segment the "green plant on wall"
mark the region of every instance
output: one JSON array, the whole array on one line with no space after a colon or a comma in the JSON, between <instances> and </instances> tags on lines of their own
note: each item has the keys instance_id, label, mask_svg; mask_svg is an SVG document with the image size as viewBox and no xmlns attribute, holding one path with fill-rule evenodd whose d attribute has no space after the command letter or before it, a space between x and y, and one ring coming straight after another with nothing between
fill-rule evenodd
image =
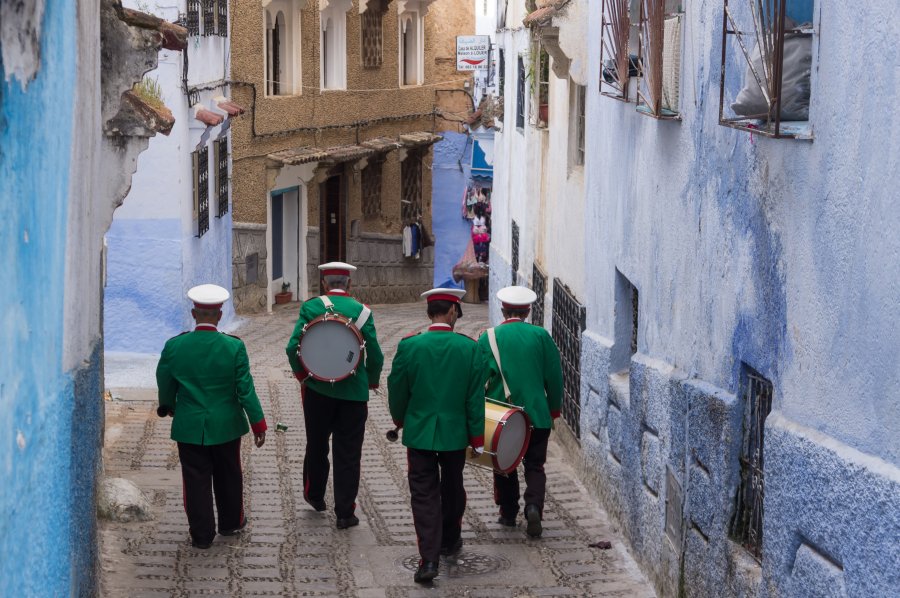
<instances>
[{"instance_id":1,"label":"green plant on wall","mask_svg":"<svg viewBox=\"0 0 900 598\"><path fill-rule=\"evenodd\" d=\"M133 86L132 92L149 105L157 109L165 107L162 88L157 78L145 77Z\"/></svg>"}]
</instances>

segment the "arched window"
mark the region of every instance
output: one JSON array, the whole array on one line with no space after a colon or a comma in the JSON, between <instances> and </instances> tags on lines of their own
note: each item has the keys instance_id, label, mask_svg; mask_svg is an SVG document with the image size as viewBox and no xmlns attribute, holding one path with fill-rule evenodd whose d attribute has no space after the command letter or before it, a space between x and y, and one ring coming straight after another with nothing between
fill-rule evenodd
<instances>
[{"instance_id":1,"label":"arched window","mask_svg":"<svg viewBox=\"0 0 900 598\"><path fill-rule=\"evenodd\" d=\"M301 12L305 5L305 1L297 0L263 0L265 25L265 89L268 96L300 94L302 89L301 82L301 59L302 53L300 29Z\"/></svg>"},{"instance_id":2,"label":"arched window","mask_svg":"<svg viewBox=\"0 0 900 598\"><path fill-rule=\"evenodd\" d=\"M397 8L399 19L398 43L399 53L399 82L400 86L419 85L424 83L425 78L424 63L424 19L433 0L398 0Z\"/></svg>"},{"instance_id":3,"label":"arched window","mask_svg":"<svg viewBox=\"0 0 900 598\"><path fill-rule=\"evenodd\" d=\"M320 81L323 90L346 88L346 12L351 8L352 0L320 0L320 20L321 24Z\"/></svg>"}]
</instances>

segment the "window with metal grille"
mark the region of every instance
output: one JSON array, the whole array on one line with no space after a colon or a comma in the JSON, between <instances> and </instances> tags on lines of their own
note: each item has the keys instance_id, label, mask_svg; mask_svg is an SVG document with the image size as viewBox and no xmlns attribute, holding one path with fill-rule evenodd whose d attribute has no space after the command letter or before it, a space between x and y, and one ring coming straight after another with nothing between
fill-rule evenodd
<instances>
[{"instance_id":1,"label":"window with metal grille","mask_svg":"<svg viewBox=\"0 0 900 598\"><path fill-rule=\"evenodd\" d=\"M564 383L564 393L562 411L562 416L574 433L580 440L580 365L582 345L582 334L586 327L586 308L576 299L567 286L562 283L560 279L555 278L553 284L552 327L552 336L560 351Z\"/></svg>"},{"instance_id":2,"label":"window with metal grille","mask_svg":"<svg viewBox=\"0 0 900 598\"><path fill-rule=\"evenodd\" d=\"M401 164L401 179L402 183L401 196L401 218L404 225L412 223L421 217L422 211L422 166L423 158L421 149L412 149L408 151L406 159Z\"/></svg>"},{"instance_id":3,"label":"window with metal grille","mask_svg":"<svg viewBox=\"0 0 900 598\"><path fill-rule=\"evenodd\" d=\"M721 60L719 121L721 125L775 138L812 139L809 121L814 29L814 0L723 0L722 49Z\"/></svg>"},{"instance_id":4,"label":"window with metal grille","mask_svg":"<svg viewBox=\"0 0 900 598\"><path fill-rule=\"evenodd\" d=\"M550 59L548 54L541 44L536 43L532 57L532 65L533 71L531 76L536 77L533 87L534 95L532 107L532 121L538 128L547 128L549 121L550 75Z\"/></svg>"},{"instance_id":5,"label":"window with metal grille","mask_svg":"<svg viewBox=\"0 0 900 598\"><path fill-rule=\"evenodd\" d=\"M377 217L381 211L381 201L383 161L370 159L366 167L362 170L361 177L362 211L363 215L368 218Z\"/></svg>"},{"instance_id":6,"label":"window with metal grille","mask_svg":"<svg viewBox=\"0 0 900 598\"><path fill-rule=\"evenodd\" d=\"M519 258L519 227L513 219L511 226L511 284L516 286L518 278Z\"/></svg>"},{"instance_id":7,"label":"window with metal grille","mask_svg":"<svg viewBox=\"0 0 900 598\"><path fill-rule=\"evenodd\" d=\"M524 60L522 56L518 56L517 72L516 125L517 128L524 128L525 118L525 82L526 74L524 64Z\"/></svg>"},{"instance_id":8,"label":"window with metal grille","mask_svg":"<svg viewBox=\"0 0 900 598\"><path fill-rule=\"evenodd\" d=\"M730 536L743 546L757 559L761 559L762 546L764 490L764 428L765 420L772 408L773 387L772 383L744 364L742 375L742 393L744 402L743 439L740 461L741 469L741 480L737 495L735 512L730 525Z\"/></svg>"},{"instance_id":9,"label":"window with metal grille","mask_svg":"<svg viewBox=\"0 0 900 598\"><path fill-rule=\"evenodd\" d=\"M640 0L603 0L601 26L601 51L600 60L601 66L600 89L601 94L624 101L629 101L629 83L631 78L639 75L638 48L638 24L640 16Z\"/></svg>"},{"instance_id":10,"label":"window with metal grille","mask_svg":"<svg viewBox=\"0 0 900 598\"><path fill-rule=\"evenodd\" d=\"M217 165L217 216L222 217L228 212L229 204L229 157L228 140L226 136L216 141L215 146L215 157Z\"/></svg>"},{"instance_id":11,"label":"window with metal grille","mask_svg":"<svg viewBox=\"0 0 900 598\"><path fill-rule=\"evenodd\" d=\"M386 2L372 0L368 3L368 9L360 16L361 40L362 66L368 68L377 68L383 65L383 17L387 9Z\"/></svg>"},{"instance_id":12,"label":"window with metal grille","mask_svg":"<svg viewBox=\"0 0 900 598\"><path fill-rule=\"evenodd\" d=\"M585 160L585 113L586 87L576 84L570 80L570 87L573 96L572 103L572 133L571 156L572 164L577 165L583 165Z\"/></svg>"},{"instance_id":13,"label":"window with metal grille","mask_svg":"<svg viewBox=\"0 0 900 598\"><path fill-rule=\"evenodd\" d=\"M216 17L216 0L203 0L203 35L208 36L215 35Z\"/></svg>"},{"instance_id":14,"label":"window with metal grille","mask_svg":"<svg viewBox=\"0 0 900 598\"><path fill-rule=\"evenodd\" d=\"M194 210L197 218L198 226L198 231L197 236L201 237L209 230L209 199L208 194L209 172L208 147L205 146L199 150L192 152L194 179Z\"/></svg>"},{"instance_id":15,"label":"window with metal grille","mask_svg":"<svg viewBox=\"0 0 900 598\"><path fill-rule=\"evenodd\" d=\"M547 282L547 277L539 267L537 263L533 263L532 285L532 289L537 296L537 298L531 309L531 320L532 324L543 327L544 326L545 298Z\"/></svg>"},{"instance_id":16,"label":"window with metal grille","mask_svg":"<svg viewBox=\"0 0 900 598\"><path fill-rule=\"evenodd\" d=\"M228 0L217 0L217 35L224 37L228 37Z\"/></svg>"},{"instance_id":17,"label":"window with metal grille","mask_svg":"<svg viewBox=\"0 0 900 598\"><path fill-rule=\"evenodd\" d=\"M499 51L499 77L498 96L503 97L505 93L505 51L501 48Z\"/></svg>"},{"instance_id":18,"label":"window with metal grille","mask_svg":"<svg viewBox=\"0 0 900 598\"><path fill-rule=\"evenodd\" d=\"M681 39L682 31L682 0L641 0L640 19L640 42L638 48L638 62L641 66L641 73L637 90L637 112L659 119L670 120L680 119L679 110Z\"/></svg>"},{"instance_id":19,"label":"window with metal grille","mask_svg":"<svg viewBox=\"0 0 900 598\"><path fill-rule=\"evenodd\" d=\"M201 0L187 0L187 9L186 26L189 36L196 36L200 34L200 12Z\"/></svg>"}]
</instances>

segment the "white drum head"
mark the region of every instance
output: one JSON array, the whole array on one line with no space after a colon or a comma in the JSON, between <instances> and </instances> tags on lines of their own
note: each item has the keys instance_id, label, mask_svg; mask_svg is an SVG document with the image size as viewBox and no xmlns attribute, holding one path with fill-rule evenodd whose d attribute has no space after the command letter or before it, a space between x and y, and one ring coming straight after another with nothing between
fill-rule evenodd
<instances>
[{"instance_id":1,"label":"white drum head","mask_svg":"<svg viewBox=\"0 0 900 598\"><path fill-rule=\"evenodd\" d=\"M498 467L503 471L512 467L517 461L522 452L525 443L528 426L526 418L523 412L519 410L515 410L509 413L499 433L499 439L497 443L497 453L496 458Z\"/></svg>"},{"instance_id":2,"label":"white drum head","mask_svg":"<svg viewBox=\"0 0 900 598\"><path fill-rule=\"evenodd\" d=\"M301 339L299 354L301 360L305 368L320 379L331 380L340 380L349 376L359 363L361 350L359 340L355 333L339 320L324 320L316 323L308 328Z\"/></svg>"}]
</instances>

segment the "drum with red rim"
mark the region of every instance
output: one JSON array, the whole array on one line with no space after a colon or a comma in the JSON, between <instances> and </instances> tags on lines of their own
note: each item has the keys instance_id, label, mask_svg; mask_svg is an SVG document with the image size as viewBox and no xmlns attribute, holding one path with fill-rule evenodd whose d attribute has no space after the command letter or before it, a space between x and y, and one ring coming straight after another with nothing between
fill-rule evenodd
<instances>
[{"instance_id":1,"label":"drum with red rim","mask_svg":"<svg viewBox=\"0 0 900 598\"><path fill-rule=\"evenodd\" d=\"M298 357L311 378L322 381L335 382L346 379L354 374L360 363L365 346L363 336L352 320L340 314L328 312L312 320L305 326L298 350Z\"/></svg>"},{"instance_id":2,"label":"drum with red rim","mask_svg":"<svg viewBox=\"0 0 900 598\"><path fill-rule=\"evenodd\" d=\"M473 465L488 468L500 474L507 474L515 470L523 458L529 443L532 427L530 420L524 410L516 406L487 399L485 405L484 453L474 457L470 454L468 462Z\"/></svg>"}]
</instances>

